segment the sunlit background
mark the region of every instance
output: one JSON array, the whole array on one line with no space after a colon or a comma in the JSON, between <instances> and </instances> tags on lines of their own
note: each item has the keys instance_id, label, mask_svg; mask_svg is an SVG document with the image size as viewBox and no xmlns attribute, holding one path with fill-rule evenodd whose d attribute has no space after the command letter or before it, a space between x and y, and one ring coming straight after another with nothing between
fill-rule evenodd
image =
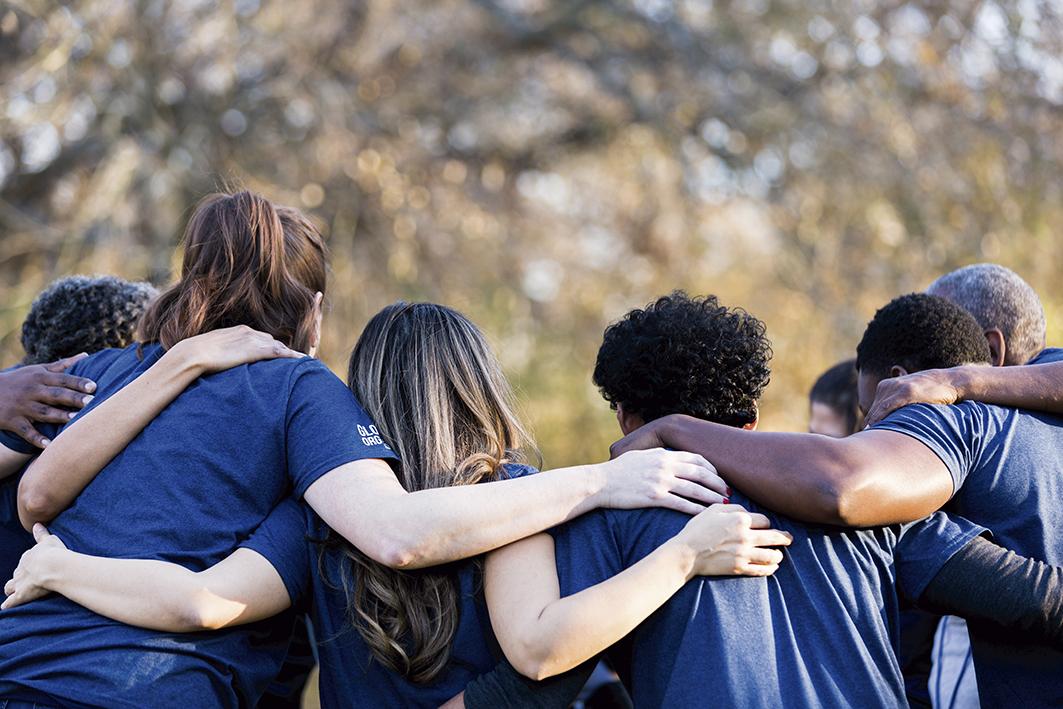
<instances>
[{"instance_id":1,"label":"sunlit background","mask_svg":"<svg viewBox=\"0 0 1063 709\"><path fill-rule=\"evenodd\" d=\"M464 310L489 333L520 394L549 466L601 459L617 431L589 378L602 328L627 310L675 288L716 295L765 319L775 345L774 376L762 409L766 428L801 429L807 421L806 391L820 370L851 353L874 308L956 266L987 259L1011 266L1038 288L1048 311L1051 339L1060 340L1063 209L1063 8L1059 2L890 2L798 0L555 2L536 0L345 1L31 0L0 5L0 366L19 359L18 327L31 299L50 279L70 273L109 273L166 283L182 224L198 197L223 185L242 184L311 213L329 238L333 268L324 358L338 373L366 318L395 298L436 300Z\"/></svg>"}]
</instances>

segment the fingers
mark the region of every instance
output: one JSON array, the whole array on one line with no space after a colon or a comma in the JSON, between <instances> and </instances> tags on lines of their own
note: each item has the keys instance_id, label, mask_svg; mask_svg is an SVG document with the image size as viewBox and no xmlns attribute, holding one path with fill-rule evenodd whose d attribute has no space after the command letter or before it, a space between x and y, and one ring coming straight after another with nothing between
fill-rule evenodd
<instances>
[{"instance_id":1,"label":"fingers","mask_svg":"<svg viewBox=\"0 0 1063 709\"><path fill-rule=\"evenodd\" d=\"M15 592L16 588L16 581L12 578L7 581L4 588L4 593L9 596Z\"/></svg>"},{"instance_id":2,"label":"fingers","mask_svg":"<svg viewBox=\"0 0 1063 709\"><path fill-rule=\"evenodd\" d=\"M697 503L674 494L669 493L657 501L658 506L678 511L688 515L693 516L698 514L706 509L704 505Z\"/></svg>"},{"instance_id":3,"label":"fingers","mask_svg":"<svg viewBox=\"0 0 1063 709\"><path fill-rule=\"evenodd\" d=\"M695 482L718 493L722 497L728 497L731 491L723 478L719 476L714 466L699 455L695 454L684 454L692 457L676 470L675 476Z\"/></svg>"},{"instance_id":4,"label":"fingers","mask_svg":"<svg viewBox=\"0 0 1063 709\"><path fill-rule=\"evenodd\" d=\"M756 577L765 577L773 575L779 568L779 564L762 564L746 563L738 566L735 571L736 575Z\"/></svg>"},{"instance_id":5,"label":"fingers","mask_svg":"<svg viewBox=\"0 0 1063 709\"><path fill-rule=\"evenodd\" d=\"M764 547L789 546L792 542L793 538L791 534L784 531L772 529L755 529L750 531L747 539L748 543L756 547Z\"/></svg>"},{"instance_id":6,"label":"fingers","mask_svg":"<svg viewBox=\"0 0 1063 709\"><path fill-rule=\"evenodd\" d=\"M711 505L725 502L726 498L719 493L697 484L681 478L677 478L671 488L671 494L680 495L684 497L707 505Z\"/></svg>"},{"instance_id":7,"label":"fingers","mask_svg":"<svg viewBox=\"0 0 1063 709\"><path fill-rule=\"evenodd\" d=\"M95 382L89 379L63 373L47 372L41 379L41 383L49 387L72 391L76 396L78 393L91 394L95 392L96 388Z\"/></svg>"},{"instance_id":8,"label":"fingers","mask_svg":"<svg viewBox=\"0 0 1063 709\"><path fill-rule=\"evenodd\" d=\"M767 548L754 548L748 553L747 564L764 565L773 565L778 566L783 560L783 553L777 549Z\"/></svg>"},{"instance_id":9,"label":"fingers","mask_svg":"<svg viewBox=\"0 0 1063 709\"><path fill-rule=\"evenodd\" d=\"M13 432L28 443L42 449L46 447L51 441L44 436L36 429L31 421L23 416L14 420L12 427Z\"/></svg>"},{"instance_id":10,"label":"fingers","mask_svg":"<svg viewBox=\"0 0 1063 709\"><path fill-rule=\"evenodd\" d=\"M44 365L45 369L51 372L64 372L79 361L89 356L83 352L76 355L50 363Z\"/></svg>"},{"instance_id":11,"label":"fingers","mask_svg":"<svg viewBox=\"0 0 1063 709\"><path fill-rule=\"evenodd\" d=\"M43 423L64 424L70 421L76 414L75 412L56 408L43 404L37 404L32 407L33 411L33 420L37 423Z\"/></svg>"}]
</instances>

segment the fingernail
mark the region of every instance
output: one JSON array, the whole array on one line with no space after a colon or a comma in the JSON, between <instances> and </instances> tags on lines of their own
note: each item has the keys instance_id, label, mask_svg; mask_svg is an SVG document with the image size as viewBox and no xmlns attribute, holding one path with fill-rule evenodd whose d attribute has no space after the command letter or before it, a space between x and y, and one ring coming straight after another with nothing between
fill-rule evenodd
<instances>
[{"instance_id":1,"label":"fingernail","mask_svg":"<svg viewBox=\"0 0 1063 709\"><path fill-rule=\"evenodd\" d=\"M96 388L96 384L93 382L89 382L84 386L84 390L89 393L95 392Z\"/></svg>"},{"instance_id":2,"label":"fingernail","mask_svg":"<svg viewBox=\"0 0 1063 709\"><path fill-rule=\"evenodd\" d=\"M66 415L68 420L72 419L76 416L75 412L67 412L67 414Z\"/></svg>"},{"instance_id":3,"label":"fingernail","mask_svg":"<svg viewBox=\"0 0 1063 709\"><path fill-rule=\"evenodd\" d=\"M730 504L730 500L729 497L725 497L722 501L723 504Z\"/></svg>"},{"instance_id":4,"label":"fingernail","mask_svg":"<svg viewBox=\"0 0 1063 709\"><path fill-rule=\"evenodd\" d=\"M726 487L726 494L728 497L732 495L732 491L730 487Z\"/></svg>"},{"instance_id":5,"label":"fingernail","mask_svg":"<svg viewBox=\"0 0 1063 709\"><path fill-rule=\"evenodd\" d=\"M87 405L92 401L94 397L90 395L91 396L87 396L83 397L82 401L84 405Z\"/></svg>"},{"instance_id":6,"label":"fingernail","mask_svg":"<svg viewBox=\"0 0 1063 709\"><path fill-rule=\"evenodd\" d=\"M42 447L45 447L49 445L51 441L48 439L41 439L40 443Z\"/></svg>"}]
</instances>

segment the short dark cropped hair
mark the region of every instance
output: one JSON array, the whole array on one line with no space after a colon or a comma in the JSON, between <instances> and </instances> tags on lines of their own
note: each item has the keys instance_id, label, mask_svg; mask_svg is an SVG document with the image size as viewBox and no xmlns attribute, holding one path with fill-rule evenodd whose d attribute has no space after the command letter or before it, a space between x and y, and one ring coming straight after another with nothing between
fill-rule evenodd
<instances>
[{"instance_id":1,"label":"short dark cropped hair","mask_svg":"<svg viewBox=\"0 0 1063 709\"><path fill-rule=\"evenodd\" d=\"M132 282L109 276L96 277L72 276L54 281L35 299L22 326L21 340L25 353L24 364L33 364L53 361L85 352L90 354L103 349L127 346L133 342L138 321L158 291L148 283Z\"/></svg>"},{"instance_id":2,"label":"short dark cropped hair","mask_svg":"<svg viewBox=\"0 0 1063 709\"><path fill-rule=\"evenodd\" d=\"M910 373L934 368L946 368L974 363L990 363L991 354L981 326L969 313L959 306L941 297L920 293L914 293L896 298L878 311L868 325L862 339L857 348L856 368L876 375L887 376L892 366L899 365Z\"/></svg>"},{"instance_id":3,"label":"short dark cropped hair","mask_svg":"<svg viewBox=\"0 0 1063 709\"><path fill-rule=\"evenodd\" d=\"M676 412L727 425L740 426L757 420L757 401L770 380L769 363L772 353L763 322L742 310L722 307L715 296L693 297L678 291L649 304L646 308L633 310L606 329L592 379L613 409L619 404L627 411L649 421Z\"/></svg>"},{"instance_id":4,"label":"short dark cropped hair","mask_svg":"<svg viewBox=\"0 0 1063 709\"><path fill-rule=\"evenodd\" d=\"M834 365L821 374L812 387L809 396L810 401L825 404L845 419L847 428L851 432L857 432L860 422L860 415L858 399L856 359L848 359Z\"/></svg>"}]
</instances>

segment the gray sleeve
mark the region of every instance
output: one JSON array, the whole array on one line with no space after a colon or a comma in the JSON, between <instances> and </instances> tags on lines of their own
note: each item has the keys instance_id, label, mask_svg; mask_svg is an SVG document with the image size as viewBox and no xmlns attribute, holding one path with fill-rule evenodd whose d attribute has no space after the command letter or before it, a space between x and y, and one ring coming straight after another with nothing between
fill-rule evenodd
<instances>
[{"instance_id":1,"label":"gray sleeve","mask_svg":"<svg viewBox=\"0 0 1063 709\"><path fill-rule=\"evenodd\" d=\"M594 670L597 659L593 659L569 671L542 681L534 681L518 673L504 658L495 669L473 680L465 689L465 708L470 709L505 709L509 708L540 709L565 709L570 706Z\"/></svg>"},{"instance_id":2,"label":"gray sleeve","mask_svg":"<svg viewBox=\"0 0 1063 709\"><path fill-rule=\"evenodd\" d=\"M974 539L952 557L932 579L919 599L920 605L936 611L964 617L970 620L989 621L1010 630L1028 633L1033 637L1063 648L1063 568L1020 556L995 544L984 537Z\"/></svg>"}]
</instances>

